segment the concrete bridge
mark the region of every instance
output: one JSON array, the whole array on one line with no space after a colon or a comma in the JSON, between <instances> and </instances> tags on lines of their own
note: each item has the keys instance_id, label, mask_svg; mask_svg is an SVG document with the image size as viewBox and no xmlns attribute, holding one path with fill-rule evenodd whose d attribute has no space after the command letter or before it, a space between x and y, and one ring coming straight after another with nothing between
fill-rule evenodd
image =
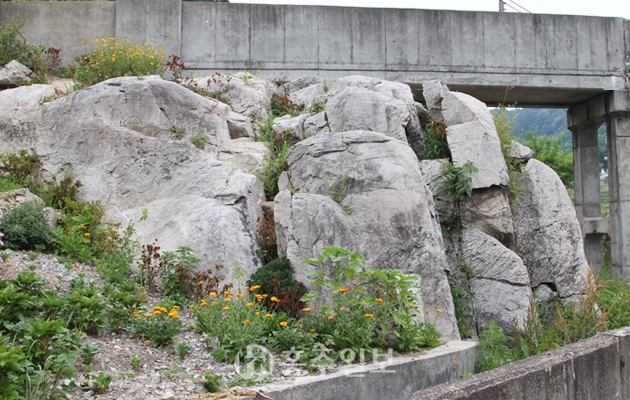
<instances>
[{"instance_id":1,"label":"concrete bridge","mask_svg":"<svg viewBox=\"0 0 630 400\"><path fill-rule=\"evenodd\" d=\"M360 74L409 83L421 100L420 83L430 79L442 79L452 89L469 93L492 106L499 103L538 107L568 107L569 128L573 133L575 168L575 205L584 231L587 257L597 267L601 266L601 235L608 233L612 238L613 273L630 276L630 21L618 18L478 12L258 5L200 2L183 2L179 0L118 0L114 2L0 2L0 24L17 13L27 16L26 37L32 42L63 49L63 63L84 52L80 44L83 38L108 35L156 42L165 47L167 55L178 54L195 75L251 69L263 77L286 80L309 75L332 77ZM608 133L611 216L607 219L601 219L597 148L597 128L605 122Z\"/></svg>"}]
</instances>

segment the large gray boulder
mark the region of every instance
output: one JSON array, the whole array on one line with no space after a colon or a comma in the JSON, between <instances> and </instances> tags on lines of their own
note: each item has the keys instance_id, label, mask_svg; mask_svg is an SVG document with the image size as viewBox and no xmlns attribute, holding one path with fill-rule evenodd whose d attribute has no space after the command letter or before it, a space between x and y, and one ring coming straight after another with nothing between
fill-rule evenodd
<instances>
[{"instance_id":1,"label":"large gray boulder","mask_svg":"<svg viewBox=\"0 0 630 400\"><path fill-rule=\"evenodd\" d=\"M536 159L531 159L523 169L521 200L519 206L515 208L514 214L517 230L517 240L523 260L528 269L533 288L544 284L550 287L562 298L575 299L588 272L588 264L584 253L582 236L575 209L561 180L551 168Z\"/></svg>"},{"instance_id":2,"label":"large gray boulder","mask_svg":"<svg viewBox=\"0 0 630 400\"><path fill-rule=\"evenodd\" d=\"M227 267L241 265L251 272L260 266L256 251L255 229L264 197L261 183L252 175L243 173L231 164L217 161L215 155L198 149L187 140L172 140L168 138L169 126L176 125L184 127L185 132L205 132L211 141L211 147L231 141L225 120L230 108L215 101L204 98L176 84L158 79L115 78L41 106L41 113L27 141L40 157L47 172L56 174L62 165L71 165L74 178L84 183L78 194L82 200L99 200L106 208L107 218L124 224L133 223L142 243L152 242L157 237L163 250L174 250L179 246L190 246L201 260L202 269L212 268L217 262ZM17 149L24 144L23 139L14 135L16 127L6 124L0 127L0 142ZM143 219L143 209L148 211Z\"/></svg>"},{"instance_id":3,"label":"large gray boulder","mask_svg":"<svg viewBox=\"0 0 630 400\"><path fill-rule=\"evenodd\" d=\"M30 76L32 71L27 67L15 60L13 60L8 63L2 68L0 68L0 89L4 88L8 88L20 86L26 83Z\"/></svg>"},{"instance_id":4,"label":"large gray boulder","mask_svg":"<svg viewBox=\"0 0 630 400\"><path fill-rule=\"evenodd\" d=\"M410 119L409 107L402 101L364 88L348 87L328 101L326 108L326 113L331 132L341 132L355 130L364 130L382 133L399 140L407 143L406 133L405 129Z\"/></svg>"},{"instance_id":5,"label":"large gray boulder","mask_svg":"<svg viewBox=\"0 0 630 400\"><path fill-rule=\"evenodd\" d=\"M447 139L454 166L460 167L471 161L478 171L472 175L472 189L486 188L498 185L505 186L509 184L509 176L507 166L503 157L500 141L495 128L492 116L484 103L466 94L450 92L446 86L441 81L428 81L423 84L428 111L438 120L442 120L448 125L447 132Z\"/></svg>"},{"instance_id":6,"label":"large gray boulder","mask_svg":"<svg viewBox=\"0 0 630 400\"><path fill-rule=\"evenodd\" d=\"M466 268L471 268L470 286L474 294L473 301L478 326L482 326L492 320L507 331L511 330L511 320L515 318L522 328L532 298L532 294L527 270L519 256L505 247L496 239L474 228L469 228L462 231L462 252Z\"/></svg>"},{"instance_id":7,"label":"large gray boulder","mask_svg":"<svg viewBox=\"0 0 630 400\"><path fill-rule=\"evenodd\" d=\"M281 191L275 198L275 214L280 252L286 254L296 267L297 279L307 283L311 281L305 274L310 267L298 263L302 260L320 256L320 248L330 244L346 247L360 252L368 262L368 267L389 267L420 275L422 284L426 289L420 293L426 310L444 309L437 321L437 327L445 340L459 338L451 295L446 275L447 267L441 235L434 225L434 206L419 169L416 155L405 143L375 132L355 131L319 134L294 145L288 153L288 172L282 181ZM344 199L338 204L331 197L331 186L345 178L347 185Z\"/></svg>"},{"instance_id":8,"label":"large gray boulder","mask_svg":"<svg viewBox=\"0 0 630 400\"><path fill-rule=\"evenodd\" d=\"M245 72L240 72L233 75L225 75L217 73L211 76L195 78L191 80L185 80L181 83L187 86L202 90L222 101L228 102L234 112L241 114L247 117L252 121L256 121L268 118L269 114L269 107L270 99L276 91L278 86L273 83Z\"/></svg>"},{"instance_id":9,"label":"large gray boulder","mask_svg":"<svg viewBox=\"0 0 630 400\"><path fill-rule=\"evenodd\" d=\"M270 152L267 148L264 143L255 141L251 138L240 138L224 142L219 149L218 160L230 163L235 167L247 173L251 173L258 170L262 170L265 165L265 156L270 157Z\"/></svg>"}]
</instances>

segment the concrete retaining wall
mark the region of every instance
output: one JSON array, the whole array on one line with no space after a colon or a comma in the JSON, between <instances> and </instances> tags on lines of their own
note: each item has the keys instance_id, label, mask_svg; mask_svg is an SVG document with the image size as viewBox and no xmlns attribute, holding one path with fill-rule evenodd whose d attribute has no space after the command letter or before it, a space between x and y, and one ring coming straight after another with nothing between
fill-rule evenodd
<instances>
[{"instance_id":1,"label":"concrete retaining wall","mask_svg":"<svg viewBox=\"0 0 630 400\"><path fill-rule=\"evenodd\" d=\"M473 372L477 356L476 342L453 341L415 357L396 357L390 364L344 367L337 373L320 376L298 378L291 382L261 387L261 391L275 400L363 400L378 399L389 400L400 399L420 389L460 379L463 374Z\"/></svg>"},{"instance_id":2,"label":"concrete retaining wall","mask_svg":"<svg viewBox=\"0 0 630 400\"><path fill-rule=\"evenodd\" d=\"M436 400L440 399L459 400L485 400L489 399L514 400L520 399L525 400L551 399L574 400L580 399L601 400L625 400L630 399L630 328L624 328L619 330L603 333L589 339L517 362L493 371L486 372L457 382L437 386L417 392L405 400Z\"/></svg>"},{"instance_id":3,"label":"concrete retaining wall","mask_svg":"<svg viewBox=\"0 0 630 400\"><path fill-rule=\"evenodd\" d=\"M479 12L302 6L256 5L172 0L119 0L115 2L0 2L0 24L18 12L29 17L25 32L28 40L61 49L64 64L81 53L81 39L105 35L157 42L166 48L166 55L177 54L197 76L219 71L229 72L250 67L266 78L290 79L311 75L334 77L363 74L415 85L429 79L442 79L452 88L465 91L487 102L505 101L506 87L515 87L508 94L507 102L518 100L520 105L535 104L573 105L592 98L605 89L630 87L625 62L630 62L630 21L618 18ZM541 98L540 93L550 88L555 89Z\"/></svg>"}]
</instances>

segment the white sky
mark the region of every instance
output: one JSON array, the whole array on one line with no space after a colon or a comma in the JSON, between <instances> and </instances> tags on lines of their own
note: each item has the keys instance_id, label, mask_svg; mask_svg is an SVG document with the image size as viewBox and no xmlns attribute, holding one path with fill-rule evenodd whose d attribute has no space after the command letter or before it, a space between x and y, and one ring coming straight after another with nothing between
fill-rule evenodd
<instances>
[{"instance_id":1,"label":"white sky","mask_svg":"<svg viewBox=\"0 0 630 400\"><path fill-rule=\"evenodd\" d=\"M410 8L428 9L483 11L498 11L499 0L229 0L233 3L282 4L317 5L356 7ZM506 0L507 6L505 11L516 12L510 6L517 8L517 4L533 13L548 14L585 15L597 16L630 18L630 0Z\"/></svg>"}]
</instances>

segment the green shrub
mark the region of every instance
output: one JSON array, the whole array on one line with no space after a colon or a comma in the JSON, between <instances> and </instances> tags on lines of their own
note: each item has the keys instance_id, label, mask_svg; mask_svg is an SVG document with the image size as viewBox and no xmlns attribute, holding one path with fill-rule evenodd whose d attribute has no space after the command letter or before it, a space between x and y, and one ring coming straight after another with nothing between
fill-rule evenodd
<instances>
[{"instance_id":1,"label":"green shrub","mask_svg":"<svg viewBox=\"0 0 630 400\"><path fill-rule=\"evenodd\" d=\"M121 39L114 37L101 37L89 39L83 42L84 48L88 48L89 52L77 58L79 66L74 77L90 85L112 78L123 76L141 76L157 74L164 58L164 49L145 42L140 44L125 38Z\"/></svg>"},{"instance_id":2,"label":"green shrub","mask_svg":"<svg viewBox=\"0 0 630 400\"><path fill-rule=\"evenodd\" d=\"M34 153L32 154L25 150L21 150L16 153L11 153L3 155L0 155L0 170L7 179L17 185L23 185L20 187L29 187L34 183L39 181L39 177L41 168L41 163L38 156Z\"/></svg>"},{"instance_id":3,"label":"green shrub","mask_svg":"<svg viewBox=\"0 0 630 400\"><path fill-rule=\"evenodd\" d=\"M255 174L263 183L265 193L268 199L272 199L278 194L278 181L282 172L288 170L287 157L288 151L292 144L289 141L287 135L283 132L278 132L273 129L273 118L269 118L266 122L258 125L260 132L259 140L269 149L271 155L263 157L266 163L264 169L260 171L256 171Z\"/></svg>"},{"instance_id":4,"label":"green shrub","mask_svg":"<svg viewBox=\"0 0 630 400\"><path fill-rule=\"evenodd\" d=\"M287 292L291 289L297 292L299 288L298 283L294 277L294 268L289 259L285 257L282 257L268 263L253 273L247 283L248 287L260 286L257 292L271 295L275 293L272 286L274 280L278 275L280 284L279 289L282 292Z\"/></svg>"},{"instance_id":5,"label":"green shrub","mask_svg":"<svg viewBox=\"0 0 630 400\"><path fill-rule=\"evenodd\" d=\"M25 18L16 17L11 19L4 25L0 25L0 66L3 66L9 62L15 60L26 66L36 74L43 74L47 68L44 53L46 49L43 45L31 45L24 37L21 32L26 22Z\"/></svg>"},{"instance_id":6,"label":"green shrub","mask_svg":"<svg viewBox=\"0 0 630 400\"><path fill-rule=\"evenodd\" d=\"M430 121L425 125L423 135L424 151L426 159L451 158L451 155L447 140L446 130L447 126L443 123L434 121Z\"/></svg>"},{"instance_id":7,"label":"green shrub","mask_svg":"<svg viewBox=\"0 0 630 400\"><path fill-rule=\"evenodd\" d=\"M507 338L503 331L494 321L490 321L485 325L480 334L479 348L483 351L478 358L474 369L478 372L487 371L498 368L511 362L513 358L512 351L506 346Z\"/></svg>"},{"instance_id":8,"label":"green shrub","mask_svg":"<svg viewBox=\"0 0 630 400\"><path fill-rule=\"evenodd\" d=\"M443 178L443 183L437 190L458 201L462 201L466 197L470 197L472 194L472 179L469 175L479 171L470 160L461 167L457 167L450 162L444 164L441 174L434 179Z\"/></svg>"},{"instance_id":9,"label":"green shrub","mask_svg":"<svg viewBox=\"0 0 630 400\"><path fill-rule=\"evenodd\" d=\"M277 117L282 116L288 114L292 117L298 116L300 112L304 110L305 106L302 104L296 103L291 100L288 95L273 94L270 103L269 110L272 116Z\"/></svg>"},{"instance_id":10,"label":"green shrub","mask_svg":"<svg viewBox=\"0 0 630 400\"><path fill-rule=\"evenodd\" d=\"M25 202L9 210L4 216L0 222L0 230L5 235L3 240L6 247L17 250L34 250L38 248L49 248L53 238L53 234L47 223L47 212L42 205L35 204L34 202Z\"/></svg>"},{"instance_id":11,"label":"green shrub","mask_svg":"<svg viewBox=\"0 0 630 400\"><path fill-rule=\"evenodd\" d=\"M203 150L208 140L207 136L203 133L202 133L195 135L190 138L191 143L196 147Z\"/></svg>"}]
</instances>

